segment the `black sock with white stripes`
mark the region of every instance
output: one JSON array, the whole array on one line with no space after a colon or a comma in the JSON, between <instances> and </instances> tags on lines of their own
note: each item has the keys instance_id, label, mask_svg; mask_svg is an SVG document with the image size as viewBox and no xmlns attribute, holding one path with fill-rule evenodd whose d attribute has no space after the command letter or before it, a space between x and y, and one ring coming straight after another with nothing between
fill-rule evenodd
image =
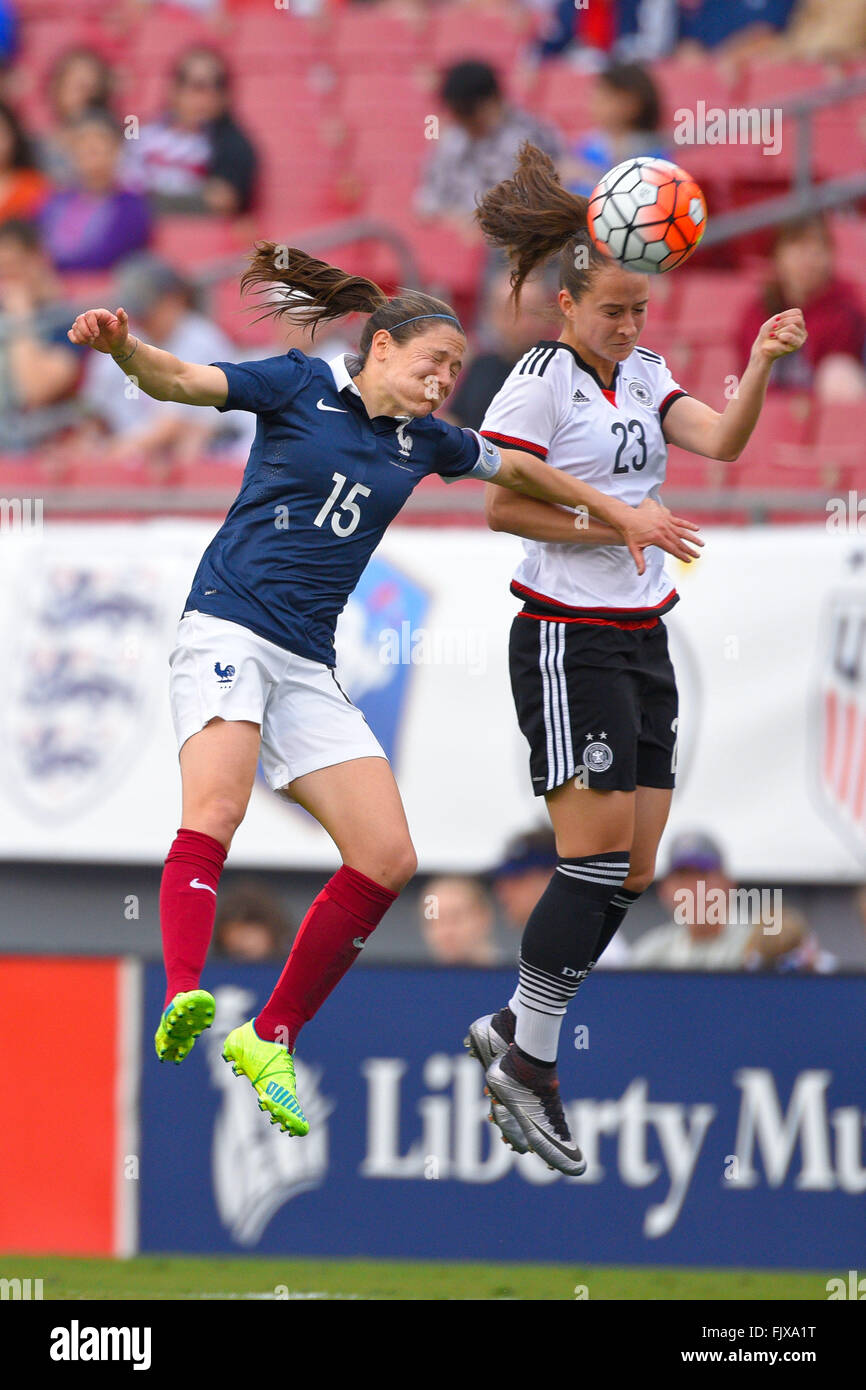
<instances>
[{"instance_id":1,"label":"black sock with white stripes","mask_svg":"<svg viewBox=\"0 0 866 1390\"><path fill-rule=\"evenodd\" d=\"M604 923L595 950L592 963L593 965L598 961L618 930L631 906L641 896L641 892L637 892L621 888L614 895L607 907L604 918Z\"/></svg>"},{"instance_id":2,"label":"black sock with white stripes","mask_svg":"<svg viewBox=\"0 0 866 1390\"><path fill-rule=\"evenodd\" d=\"M620 891L628 872L629 854L625 851L561 860L549 883L529 917L521 945L519 985L510 1005L516 1017L515 1043L526 1058L548 1064L556 1060L559 1033L566 1008L595 961L597 946L605 927L605 912L614 894Z\"/></svg>"}]
</instances>

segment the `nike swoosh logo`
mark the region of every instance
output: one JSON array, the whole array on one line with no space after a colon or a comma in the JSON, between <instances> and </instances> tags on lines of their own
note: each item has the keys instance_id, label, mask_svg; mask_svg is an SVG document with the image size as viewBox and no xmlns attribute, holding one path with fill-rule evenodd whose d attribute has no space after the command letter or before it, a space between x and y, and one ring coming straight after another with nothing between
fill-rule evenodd
<instances>
[{"instance_id":1,"label":"nike swoosh logo","mask_svg":"<svg viewBox=\"0 0 866 1390\"><path fill-rule=\"evenodd\" d=\"M317 402L317 409L324 411L328 411L336 413L349 413L345 410L340 408L330 406L325 404L321 398Z\"/></svg>"},{"instance_id":2,"label":"nike swoosh logo","mask_svg":"<svg viewBox=\"0 0 866 1390\"><path fill-rule=\"evenodd\" d=\"M189 886L196 889L205 889L211 892L216 896L216 891L209 885L202 883L196 878L191 881L190 882Z\"/></svg>"}]
</instances>

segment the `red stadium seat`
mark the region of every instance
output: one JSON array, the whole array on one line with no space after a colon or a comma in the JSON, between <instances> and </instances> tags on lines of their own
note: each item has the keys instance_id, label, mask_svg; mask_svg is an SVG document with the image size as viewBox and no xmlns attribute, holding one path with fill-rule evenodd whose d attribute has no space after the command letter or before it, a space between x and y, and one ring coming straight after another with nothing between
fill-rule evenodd
<instances>
[{"instance_id":1,"label":"red stadium seat","mask_svg":"<svg viewBox=\"0 0 866 1390\"><path fill-rule=\"evenodd\" d=\"M223 491L230 495L235 493L239 487L243 476L244 466L241 462L234 464L198 459L180 465L173 475L173 482L188 491Z\"/></svg>"},{"instance_id":2,"label":"red stadium seat","mask_svg":"<svg viewBox=\"0 0 866 1390\"><path fill-rule=\"evenodd\" d=\"M247 225L232 219L174 215L165 215L156 220L152 251L176 267L188 270L201 270L208 262L238 255L246 248L249 238Z\"/></svg>"},{"instance_id":3,"label":"red stadium seat","mask_svg":"<svg viewBox=\"0 0 866 1390\"><path fill-rule=\"evenodd\" d=\"M738 105L749 106L784 106L785 100L816 91L839 80L837 70L826 64L810 61L786 61L774 62L758 58L748 62L742 74L742 84L738 90Z\"/></svg>"},{"instance_id":4,"label":"red stadium seat","mask_svg":"<svg viewBox=\"0 0 866 1390\"><path fill-rule=\"evenodd\" d=\"M747 277L724 271L709 271L690 266L683 270L683 280L677 325L682 337L692 343L717 345L719 341L733 337L743 312L754 296L754 283Z\"/></svg>"},{"instance_id":5,"label":"red stadium seat","mask_svg":"<svg viewBox=\"0 0 866 1390\"><path fill-rule=\"evenodd\" d=\"M663 112L663 127L682 125L677 119L677 112L698 112L698 102L704 103L704 108L720 107L727 109L738 104L737 91L729 76L715 60L707 59L695 62L685 62L674 58L655 63L652 68L652 76L661 93Z\"/></svg>"},{"instance_id":6,"label":"red stadium seat","mask_svg":"<svg viewBox=\"0 0 866 1390\"><path fill-rule=\"evenodd\" d=\"M695 397L719 411L723 410L729 398L725 393L734 390L736 383L730 379L738 376L743 368L732 345L726 346L704 346L697 355L691 369L688 381L683 383Z\"/></svg>"},{"instance_id":7,"label":"red stadium seat","mask_svg":"<svg viewBox=\"0 0 866 1390\"><path fill-rule=\"evenodd\" d=\"M820 449L838 446L866 446L866 401L848 403L823 403L818 407L815 435L816 446Z\"/></svg>"},{"instance_id":8,"label":"red stadium seat","mask_svg":"<svg viewBox=\"0 0 866 1390\"><path fill-rule=\"evenodd\" d=\"M232 67L239 74L248 73L253 76L276 69L286 72L286 65L308 65L326 59L328 50L324 28L292 13L290 8L266 7L263 11L257 7L257 4L248 6L235 18L231 31L230 47Z\"/></svg>"},{"instance_id":9,"label":"red stadium seat","mask_svg":"<svg viewBox=\"0 0 866 1390\"><path fill-rule=\"evenodd\" d=\"M407 66L423 60L430 61L427 17L415 22L389 14L380 13L375 7L351 6L331 14L331 30L325 29L325 44L329 58L339 67L354 70L362 63L367 67L390 68L396 63ZM387 89L381 95L387 101Z\"/></svg>"},{"instance_id":10,"label":"red stadium seat","mask_svg":"<svg viewBox=\"0 0 866 1390\"><path fill-rule=\"evenodd\" d=\"M571 65L564 62L551 61L541 68L536 86L531 93L530 102L532 109L548 121L556 125L569 140L578 139L590 129L592 123L591 110L593 80L592 75L575 70Z\"/></svg>"},{"instance_id":11,"label":"red stadium seat","mask_svg":"<svg viewBox=\"0 0 866 1390\"><path fill-rule=\"evenodd\" d=\"M110 293L113 282L112 271L92 272L66 273L61 277L65 299L74 307L81 308L105 305L110 298Z\"/></svg>"},{"instance_id":12,"label":"red stadium seat","mask_svg":"<svg viewBox=\"0 0 866 1390\"><path fill-rule=\"evenodd\" d=\"M500 70L504 78L520 52L529 42L529 32L518 9L513 16L500 7L487 10L473 7L468 10L458 5L446 6L438 10L434 16L429 43L429 56L438 68L471 58L484 60Z\"/></svg>"},{"instance_id":13,"label":"red stadium seat","mask_svg":"<svg viewBox=\"0 0 866 1390\"><path fill-rule=\"evenodd\" d=\"M851 447L825 451L812 446L780 443L768 447L759 453L751 452L749 445L739 460L731 467L738 486L774 489L797 489L818 491L826 494L828 490L845 491L853 485L852 476L858 460Z\"/></svg>"},{"instance_id":14,"label":"red stadium seat","mask_svg":"<svg viewBox=\"0 0 866 1390\"><path fill-rule=\"evenodd\" d=\"M801 445L809 443L809 434L811 423L811 400L808 394L777 392L766 398L756 426L739 460L742 466L772 458L777 445Z\"/></svg>"},{"instance_id":15,"label":"red stadium seat","mask_svg":"<svg viewBox=\"0 0 866 1390\"><path fill-rule=\"evenodd\" d=\"M863 168L866 160L866 118L862 115L851 115L843 113L843 108L832 108L816 114L814 130L814 164L817 177L824 179L836 177L849 177Z\"/></svg>"},{"instance_id":16,"label":"red stadium seat","mask_svg":"<svg viewBox=\"0 0 866 1390\"><path fill-rule=\"evenodd\" d=\"M710 493L717 494L730 484L730 465L722 461L710 460L671 445L668 454L668 461L666 473L666 486L670 487L706 489Z\"/></svg>"},{"instance_id":17,"label":"red stadium seat","mask_svg":"<svg viewBox=\"0 0 866 1390\"><path fill-rule=\"evenodd\" d=\"M131 33L127 51L128 57L139 67L156 66L166 74L177 56L188 47L200 45L220 50L231 63L231 33L222 25L213 24L182 7L167 9L161 4L147 8Z\"/></svg>"}]
</instances>

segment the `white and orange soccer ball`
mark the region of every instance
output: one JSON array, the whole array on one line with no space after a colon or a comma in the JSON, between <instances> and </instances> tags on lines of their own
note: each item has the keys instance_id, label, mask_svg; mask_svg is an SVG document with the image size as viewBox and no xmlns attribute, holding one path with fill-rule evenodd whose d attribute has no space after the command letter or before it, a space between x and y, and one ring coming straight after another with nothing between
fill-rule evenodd
<instances>
[{"instance_id":1,"label":"white and orange soccer ball","mask_svg":"<svg viewBox=\"0 0 866 1390\"><path fill-rule=\"evenodd\" d=\"M596 246L625 268L636 272L653 274L667 272L682 264L696 249L705 230L707 219L706 201L699 185L685 170L670 161L647 157L635 157L619 164L606 173L590 195L587 216L589 232Z\"/></svg>"}]
</instances>

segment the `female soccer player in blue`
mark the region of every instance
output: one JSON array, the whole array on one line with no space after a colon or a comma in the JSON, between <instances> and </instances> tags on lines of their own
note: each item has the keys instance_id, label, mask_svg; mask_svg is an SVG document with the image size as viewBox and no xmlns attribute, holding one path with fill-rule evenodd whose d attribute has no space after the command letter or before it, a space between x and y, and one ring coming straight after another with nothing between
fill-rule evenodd
<instances>
[{"instance_id":1,"label":"female soccer player in blue","mask_svg":"<svg viewBox=\"0 0 866 1390\"><path fill-rule=\"evenodd\" d=\"M432 417L453 387L467 343L459 321L448 304L414 291L389 299L379 287L291 248L259 243L241 285L268 293L268 312L313 327L353 312L367 313L357 355L322 360L295 350L266 360L204 365L185 362L130 335L125 310L93 309L76 317L69 340L109 354L142 391L159 400L254 412L258 425L239 494L201 561L183 610L171 663L170 693L182 776L182 823L166 860L159 901L168 991L154 1042L160 1060L182 1061L214 1015L214 999L198 986L212 932L220 874L235 831L244 817L260 756L269 784L299 803L328 831L343 863L309 909L272 995L258 1016L227 1035L223 1056L251 1081L273 1123L298 1136L309 1130L296 1094L293 1054L298 1033L342 977L417 865L397 784L377 738L335 678L335 623L383 534L422 477L435 472L449 480L476 476L549 502L581 509L615 528L641 571L645 546L658 546L685 560L692 558L695 527L653 503L635 508L529 456ZM275 282L286 288L274 303Z\"/></svg>"}]
</instances>

